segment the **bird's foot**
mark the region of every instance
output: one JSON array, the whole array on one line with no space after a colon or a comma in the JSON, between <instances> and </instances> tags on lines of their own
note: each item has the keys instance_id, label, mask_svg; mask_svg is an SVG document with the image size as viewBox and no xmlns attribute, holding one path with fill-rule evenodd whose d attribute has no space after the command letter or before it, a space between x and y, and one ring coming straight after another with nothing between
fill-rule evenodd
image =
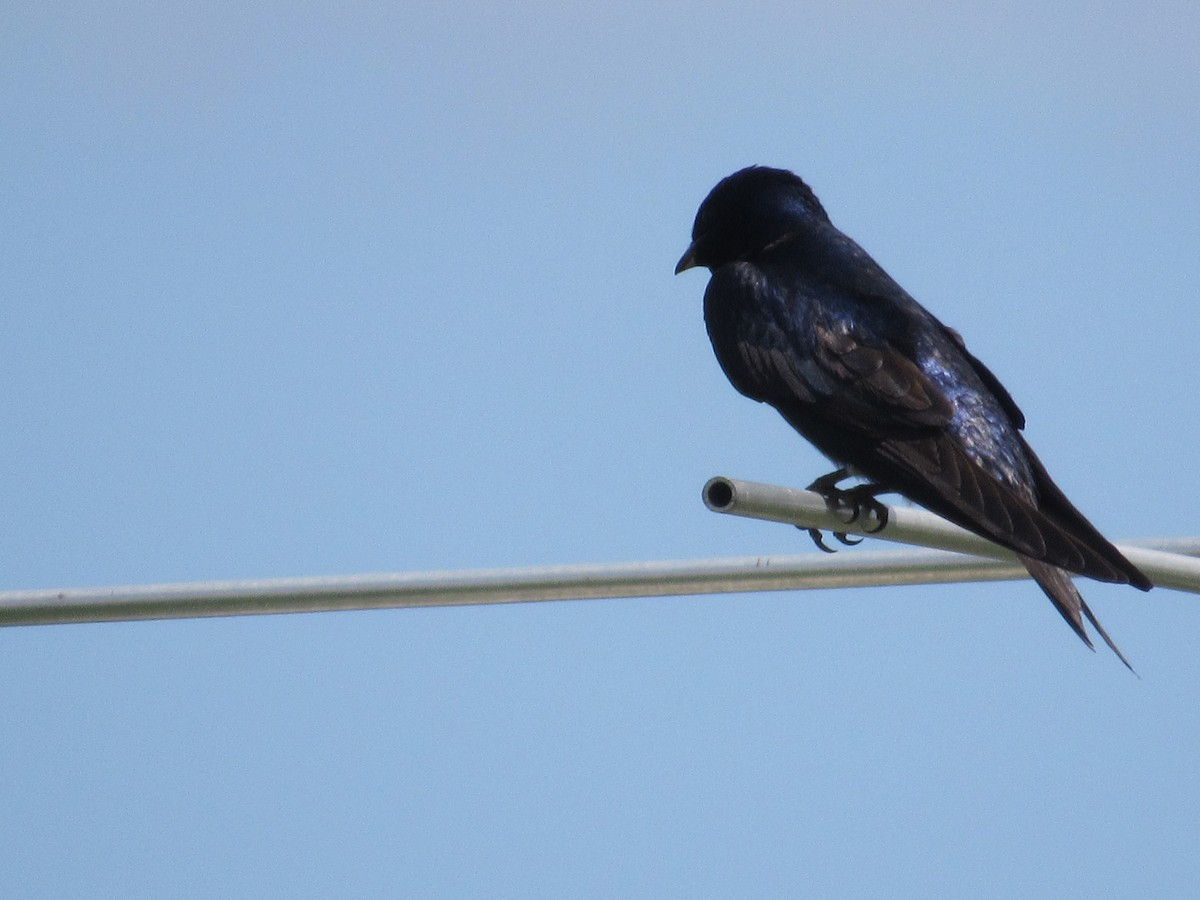
<instances>
[{"instance_id":1,"label":"bird's foot","mask_svg":"<svg viewBox=\"0 0 1200 900\"><path fill-rule=\"evenodd\" d=\"M822 495L830 512L850 511L847 524L858 522L866 512L872 514L877 522L876 527L865 529L870 535L881 531L888 523L888 507L877 499L877 495L888 491L884 485L869 483L846 489L838 488L838 482L850 476L850 472L844 467L815 480L807 489ZM825 544L822 533L819 529L809 527L808 532L818 548L825 552L832 553L837 551ZM843 545L861 544L862 538L852 539L844 532L832 532Z\"/></svg>"},{"instance_id":2,"label":"bird's foot","mask_svg":"<svg viewBox=\"0 0 1200 900\"><path fill-rule=\"evenodd\" d=\"M863 529L869 534L879 533L888 524L889 508L877 499L877 495L888 491L887 487L872 482L838 492L832 499L834 511L848 507L850 514L847 520L848 525L857 522L867 513L876 519L876 526ZM832 500L827 496L827 504Z\"/></svg>"}]
</instances>

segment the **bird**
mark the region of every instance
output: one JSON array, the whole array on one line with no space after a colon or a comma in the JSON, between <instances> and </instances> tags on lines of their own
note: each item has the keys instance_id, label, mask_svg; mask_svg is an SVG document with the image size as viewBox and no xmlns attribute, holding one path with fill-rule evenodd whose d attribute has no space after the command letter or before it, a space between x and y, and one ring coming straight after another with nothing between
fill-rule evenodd
<instances>
[{"instance_id":1,"label":"bird","mask_svg":"<svg viewBox=\"0 0 1200 900\"><path fill-rule=\"evenodd\" d=\"M839 468L809 485L833 508L849 506L854 517L873 509L882 529L887 511L875 496L895 492L974 533L1012 550L1078 637L1094 651L1084 617L1128 669L1134 670L1075 587L1071 574L1149 591L1152 582L1095 528L1056 485L1024 436L1025 416L999 379L968 348L962 337L913 299L867 252L834 225L812 189L790 170L750 165L721 180L704 199L695 217L690 243L674 273L702 266L711 272L703 301L706 329L721 368L737 392L768 405ZM837 484L854 475L867 482L845 490Z\"/></svg>"}]
</instances>

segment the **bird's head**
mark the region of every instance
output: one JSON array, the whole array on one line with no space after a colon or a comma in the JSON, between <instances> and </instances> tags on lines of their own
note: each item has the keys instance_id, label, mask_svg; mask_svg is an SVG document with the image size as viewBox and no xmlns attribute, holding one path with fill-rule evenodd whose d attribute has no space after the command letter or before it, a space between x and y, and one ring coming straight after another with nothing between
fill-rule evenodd
<instances>
[{"instance_id":1,"label":"bird's head","mask_svg":"<svg viewBox=\"0 0 1200 900\"><path fill-rule=\"evenodd\" d=\"M753 165L727 177L717 184L701 204L692 231L692 242L676 266L675 274L700 265L714 270L723 265L745 259L791 233L817 222L828 222L827 215L811 189L791 171Z\"/></svg>"}]
</instances>

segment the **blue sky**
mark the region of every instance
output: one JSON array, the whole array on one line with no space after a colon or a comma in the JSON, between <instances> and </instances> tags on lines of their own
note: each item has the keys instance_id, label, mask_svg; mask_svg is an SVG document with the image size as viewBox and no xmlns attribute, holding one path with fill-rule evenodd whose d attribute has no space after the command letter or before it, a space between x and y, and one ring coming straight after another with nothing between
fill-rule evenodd
<instances>
[{"instance_id":1,"label":"blue sky","mask_svg":"<svg viewBox=\"0 0 1200 900\"><path fill-rule=\"evenodd\" d=\"M605 7L133 3L12 5L0 12L0 228L0 589L790 553L811 549L794 529L708 514L698 496L711 474L803 486L829 465L767 409L739 397L721 376L701 325L702 273L671 276L700 200L719 178L751 162L791 167L810 182L836 221L989 363L1026 411L1029 438L1068 494L1112 538L1197 534L1199 411L1194 397L1200 258L1198 7L1193 4L936 4L901 13L888 4L610 4ZM218 897L1193 896L1200 881L1196 598L1084 584L1085 596L1143 676L1081 646L1030 582L13 629L0 632L0 893L7 897Z\"/></svg>"}]
</instances>

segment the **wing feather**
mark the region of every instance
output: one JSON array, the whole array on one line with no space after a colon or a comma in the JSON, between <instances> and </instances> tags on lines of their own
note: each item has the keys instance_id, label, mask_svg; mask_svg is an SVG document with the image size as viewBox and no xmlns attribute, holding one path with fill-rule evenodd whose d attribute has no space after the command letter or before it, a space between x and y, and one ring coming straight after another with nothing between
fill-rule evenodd
<instances>
[{"instance_id":1,"label":"wing feather","mask_svg":"<svg viewBox=\"0 0 1200 900\"><path fill-rule=\"evenodd\" d=\"M1031 468L1030 478L1011 481L994 476L969 454L962 438L949 427L956 412L955 400L914 362L915 350L901 325L885 335L860 325L872 316L844 317L831 323L809 316L810 332L797 334L796 317L783 307L775 318L762 314L773 306L762 294L763 280L750 264L738 263L715 272L706 295L706 321L718 358L732 383L743 394L770 404L824 453L939 514L1022 555L1105 581L1149 586L1144 577L1069 503L1019 435L1025 418L997 378L967 351L960 336L928 317L945 338L938 350L959 367L959 374L976 380L977 394L995 404L998 420L1008 422ZM930 320L913 323L926 331Z\"/></svg>"}]
</instances>

